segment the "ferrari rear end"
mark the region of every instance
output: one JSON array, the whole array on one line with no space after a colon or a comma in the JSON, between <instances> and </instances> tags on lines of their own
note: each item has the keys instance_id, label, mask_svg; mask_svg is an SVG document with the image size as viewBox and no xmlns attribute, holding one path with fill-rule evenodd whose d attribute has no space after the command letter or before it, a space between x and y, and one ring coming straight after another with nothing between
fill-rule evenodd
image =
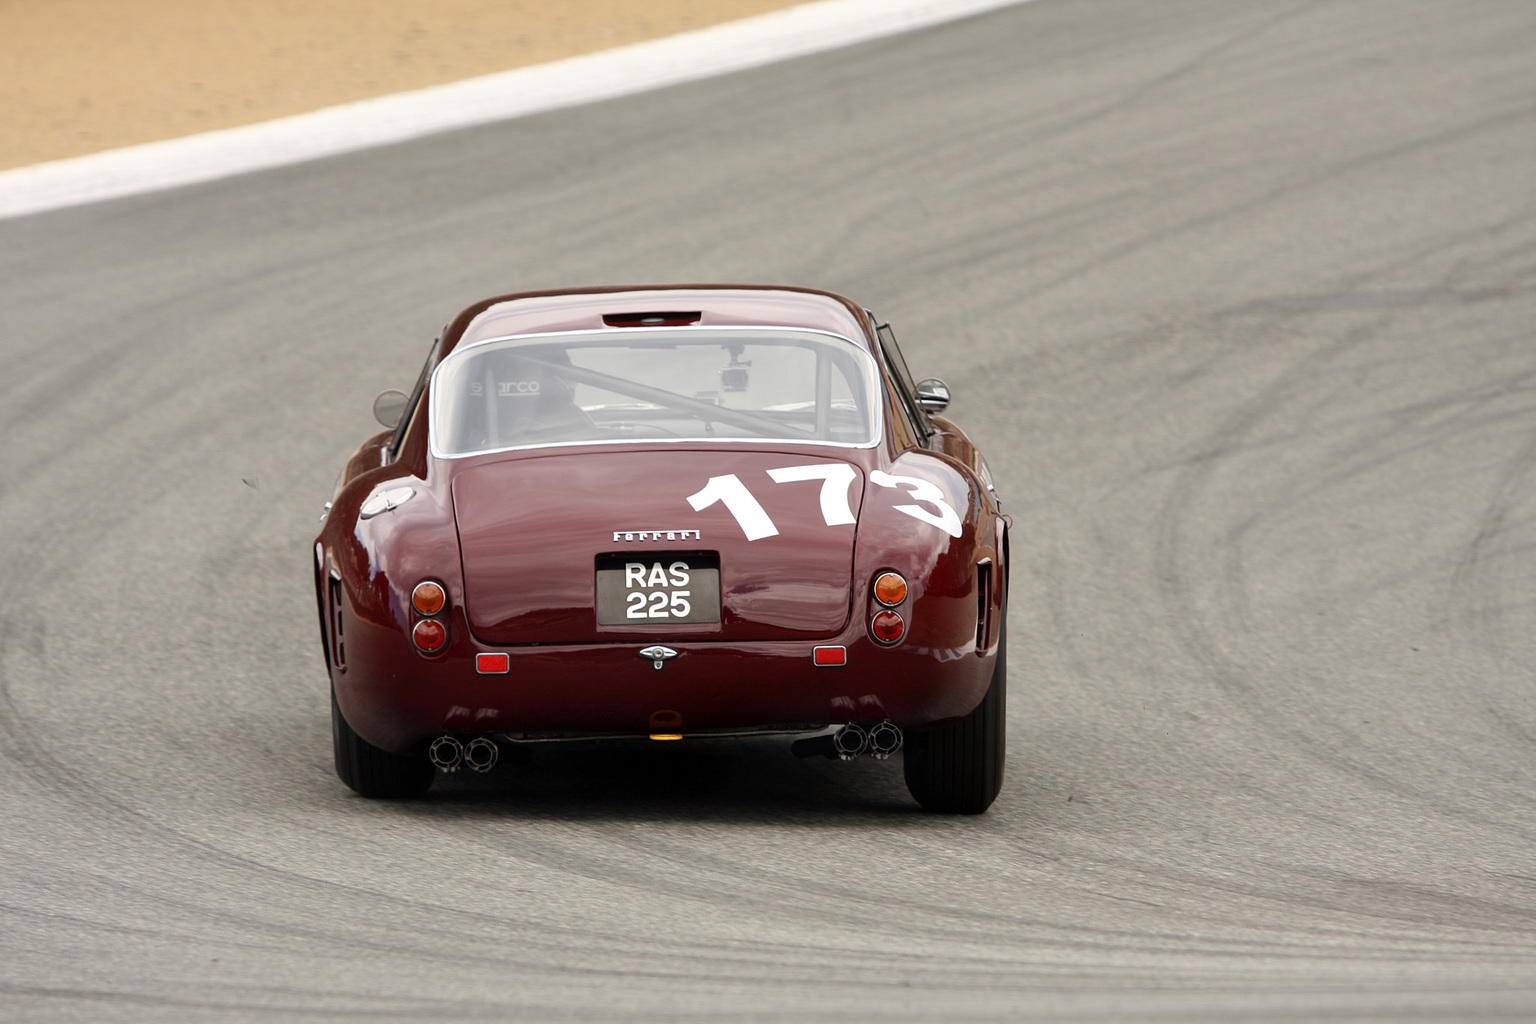
<instances>
[{"instance_id":1,"label":"ferrari rear end","mask_svg":"<svg viewBox=\"0 0 1536 1024\"><path fill-rule=\"evenodd\" d=\"M950 451L895 445L887 417L892 387L871 331L844 299L791 291L786 299L821 311L776 324L709 323L702 313L627 308L634 293L593 302L596 323L559 330L499 332L491 305L424 376L412 424L339 491L317 549L317 576L335 699L338 770L367 795L406 795L426 788L432 770L491 769L506 745L622 737L650 741L770 733L800 734L797 753L889 757L905 741L972 717L995 687L1002 626L1005 523L983 481ZM400 474L411 429L427 435L419 473ZM827 330L828 308L851 323Z\"/></svg>"}]
</instances>

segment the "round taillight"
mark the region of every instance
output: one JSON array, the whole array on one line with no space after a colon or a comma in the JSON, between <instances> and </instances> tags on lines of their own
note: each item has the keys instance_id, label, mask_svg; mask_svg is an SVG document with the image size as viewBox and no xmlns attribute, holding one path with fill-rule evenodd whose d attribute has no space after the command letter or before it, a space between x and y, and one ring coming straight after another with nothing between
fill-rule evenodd
<instances>
[{"instance_id":1,"label":"round taillight","mask_svg":"<svg viewBox=\"0 0 1536 1024\"><path fill-rule=\"evenodd\" d=\"M425 581L417 585L412 594L412 604L417 612L425 616L434 616L442 610L446 602L446 596L442 586L435 582Z\"/></svg>"},{"instance_id":2,"label":"round taillight","mask_svg":"<svg viewBox=\"0 0 1536 1024\"><path fill-rule=\"evenodd\" d=\"M447 638L447 629L441 622L431 619L424 619L417 622L412 631L412 638L418 649L426 653L434 653L440 650L445 646Z\"/></svg>"},{"instance_id":3,"label":"round taillight","mask_svg":"<svg viewBox=\"0 0 1536 1024\"><path fill-rule=\"evenodd\" d=\"M904 601L907 595L907 584L903 577L894 572L884 572L876 578L873 589L875 598L882 604L888 606L895 606Z\"/></svg>"},{"instance_id":4,"label":"round taillight","mask_svg":"<svg viewBox=\"0 0 1536 1024\"><path fill-rule=\"evenodd\" d=\"M873 636L878 642L885 644L893 644L901 639L905 631L905 622L900 614L891 610L883 610L875 614L871 621L870 629Z\"/></svg>"}]
</instances>

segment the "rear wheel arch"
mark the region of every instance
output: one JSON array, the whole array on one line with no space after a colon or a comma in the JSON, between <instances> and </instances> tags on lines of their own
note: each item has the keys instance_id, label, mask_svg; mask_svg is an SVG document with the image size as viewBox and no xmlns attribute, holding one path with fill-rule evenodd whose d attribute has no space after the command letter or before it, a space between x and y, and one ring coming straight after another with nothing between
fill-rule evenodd
<instances>
[{"instance_id":1,"label":"rear wheel arch","mask_svg":"<svg viewBox=\"0 0 1536 1024\"><path fill-rule=\"evenodd\" d=\"M397 799L421 796L431 787L437 771L425 756L409 754L395 754L373 746L355 732L342 714L332 685L330 692L333 728L333 746L336 774L347 786L365 798Z\"/></svg>"},{"instance_id":2,"label":"rear wheel arch","mask_svg":"<svg viewBox=\"0 0 1536 1024\"><path fill-rule=\"evenodd\" d=\"M903 750L903 774L911 796L930 813L977 814L986 811L999 793L1002 783L1006 751L1006 620L1000 635L993 673L987 692L978 707L959 721L926 730L908 732Z\"/></svg>"}]
</instances>

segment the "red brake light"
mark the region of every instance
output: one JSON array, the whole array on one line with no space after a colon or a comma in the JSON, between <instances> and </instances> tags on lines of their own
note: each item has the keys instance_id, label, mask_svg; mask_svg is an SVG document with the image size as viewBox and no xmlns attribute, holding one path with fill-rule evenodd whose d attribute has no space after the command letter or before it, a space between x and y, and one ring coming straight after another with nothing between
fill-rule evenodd
<instances>
[{"instance_id":1,"label":"red brake light","mask_svg":"<svg viewBox=\"0 0 1536 1024\"><path fill-rule=\"evenodd\" d=\"M894 606L903 602L907 595L907 584L903 577L894 572L885 572L877 577L874 584L874 595L881 604L888 606Z\"/></svg>"},{"instance_id":2,"label":"red brake light","mask_svg":"<svg viewBox=\"0 0 1536 1024\"><path fill-rule=\"evenodd\" d=\"M883 644L893 644L901 639L905 631L905 622L899 613L888 609L877 612L871 621L870 629L873 636L877 641Z\"/></svg>"},{"instance_id":3,"label":"red brake light","mask_svg":"<svg viewBox=\"0 0 1536 1024\"><path fill-rule=\"evenodd\" d=\"M424 619L417 622L412 631L412 638L418 649L426 653L434 653L440 650L445 646L447 638L447 629L442 623L432 619Z\"/></svg>"},{"instance_id":4,"label":"red brake light","mask_svg":"<svg viewBox=\"0 0 1536 1024\"><path fill-rule=\"evenodd\" d=\"M434 616L442 610L446 602L446 596L444 590L437 582L425 581L417 585L412 594L412 604L417 612L425 616Z\"/></svg>"}]
</instances>

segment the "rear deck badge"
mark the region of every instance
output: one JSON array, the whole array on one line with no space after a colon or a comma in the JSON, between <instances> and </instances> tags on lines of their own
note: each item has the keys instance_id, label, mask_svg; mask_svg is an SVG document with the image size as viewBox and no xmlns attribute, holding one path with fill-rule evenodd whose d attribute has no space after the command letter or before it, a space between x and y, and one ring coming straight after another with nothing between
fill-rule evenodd
<instances>
[{"instance_id":1,"label":"rear deck badge","mask_svg":"<svg viewBox=\"0 0 1536 1024\"><path fill-rule=\"evenodd\" d=\"M695 529L676 529L674 530L625 530L613 531L612 538L614 542L630 542L639 541L643 542L664 540L670 542L694 540L698 541L702 540L700 531Z\"/></svg>"}]
</instances>

